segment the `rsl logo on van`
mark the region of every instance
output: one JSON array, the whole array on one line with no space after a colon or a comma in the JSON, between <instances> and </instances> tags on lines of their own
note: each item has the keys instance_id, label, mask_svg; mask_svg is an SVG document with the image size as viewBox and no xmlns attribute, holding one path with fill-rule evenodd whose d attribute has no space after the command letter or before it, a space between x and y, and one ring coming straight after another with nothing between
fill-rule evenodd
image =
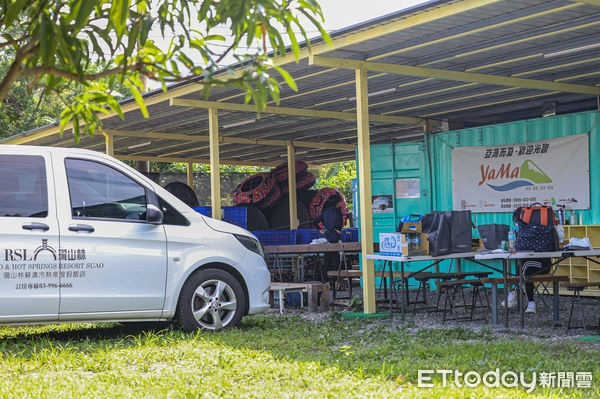
<instances>
[{"instance_id":1,"label":"rsl logo on van","mask_svg":"<svg viewBox=\"0 0 600 399\"><path fill-rule=\"evenodd\" d=\"M29 250L25 248L4 249L4 261L22 261L51 260L86 260L85 249L61 249L58 251L48 244L48 239L41 239L42 242L40 246L33 250Z\"/></svg>"}]
</instances>

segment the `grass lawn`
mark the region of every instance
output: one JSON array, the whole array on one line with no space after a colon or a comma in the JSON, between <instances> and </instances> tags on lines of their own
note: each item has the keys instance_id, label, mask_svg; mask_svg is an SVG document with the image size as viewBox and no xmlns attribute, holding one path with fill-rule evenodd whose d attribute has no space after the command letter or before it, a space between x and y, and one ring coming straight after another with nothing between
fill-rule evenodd
<instances>
[{"instance_id":1,"label":"grass lawn","mask_svg":"<svg viewBox=\"0 0 600 399\"><path fill-rule=\"evenodd\" d=\"M322 322L314 323L292 316L260 316L246 317L240 329L219 333L184 334L176 329L154 330L131 329L117 324L88 324L0 328L0 396L5 397L186 397L467 397L471 398L571 397L600 398L600 343L572 340L559 343L513 336L503 340L488 331L478 332L456 329L412 331L408 328L390 328L389 322L347 321L333 315ZM528 382L533 372L593 372L592 388L586 389L537 388L530 394L522 388L458 388L452 384L443 388L441 376L434 376L434 388L417 388L418 369L443 369L478 372L482 375L497 368L504 371L524 372Z\"/></svg>"}]
</instances>

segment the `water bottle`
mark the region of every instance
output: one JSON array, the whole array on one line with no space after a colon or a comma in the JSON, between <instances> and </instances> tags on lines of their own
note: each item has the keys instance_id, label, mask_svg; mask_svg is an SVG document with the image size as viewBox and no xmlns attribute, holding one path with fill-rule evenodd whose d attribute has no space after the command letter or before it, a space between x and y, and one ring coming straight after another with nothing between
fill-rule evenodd
<instances>
[{"instance_id":1,"label":"water bottle","mask_svg":"<svg viewBox=\"0 0 600 399\"><path fill-rule=\"evenodd\" d=\"M415 237L415 252L420 252L421 245L421 241L420 234L416 234Z\"/></svg>"},{"instance_id":2,"label":"water bottle","mask_svg":"<svg viewBox=\"0 0 600 399\"><path fill-rule=\"evenodd\" d=\"M411 255L415 252L415 245L414 236L412 233L408 233L410 234L407 234L408 248L408 254Z\"/></svg>"},{"instance_id":3,"label":"water bottle","mask_svg":"<svg viewBox=\"0 0 600 399\"><path fill-rule=\"evenodd\" d=\"M573 211L575 210L571 210L571 212L569 216L569 224L572 225L577 225L578 221L578 219L577 214Z\"/></svg>"},{"instance_id":4,"label":"water bottle","mask_svg":"<svg viewBox=\"0 0 600 399\"><path fill-rule=\"evenodd\" d=\"M510 229L508 233L508 249L511 253L512 252L515 250L515 237L516 239L515 231L511 229Z\"/></svg>"},{"instance_id":5,"label":"water bottle","mask_svg":"<svg viewBox=\"0 0 600 399\"><path fill-rule=\"evenodd\" d=\"M565 212L564 207L562 207L558 210L558 214L559 224L563 225L567 224L565 223L566 219L565 216Z\"/></svg>"}]
</instances>

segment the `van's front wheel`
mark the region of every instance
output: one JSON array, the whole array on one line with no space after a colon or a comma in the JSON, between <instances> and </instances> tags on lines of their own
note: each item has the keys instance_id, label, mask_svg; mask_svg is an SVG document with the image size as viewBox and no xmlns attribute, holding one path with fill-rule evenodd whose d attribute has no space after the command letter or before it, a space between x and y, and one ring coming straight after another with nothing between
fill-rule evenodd
<instances>
[{"instance_id":1,"label":"van's front wheel","mask_svg":"<svg viewBox=\"0 0 600 399\"><path fill-rule=\"evenodd\" d=\"M237 279L225 271L217 269L206 269L193 274L185 283L181 292L178 303L177 319L182 328L186 331L193 331L200 329L216 331L238 326L243 316L245 307L245 297L241 286Z\"/></svg>"}]
</instances>

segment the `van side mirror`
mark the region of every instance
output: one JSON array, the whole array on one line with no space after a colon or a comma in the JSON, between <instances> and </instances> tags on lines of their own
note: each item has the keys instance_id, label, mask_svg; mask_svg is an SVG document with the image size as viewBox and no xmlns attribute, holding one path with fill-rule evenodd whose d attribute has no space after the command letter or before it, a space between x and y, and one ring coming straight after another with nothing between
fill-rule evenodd
<instances>
[{"instance_id":1,"label":"van side mirror","mask_svg":"<svg viewBox=\"0 0 600 399\"><path fill-rule=\"evenodd\" d=\"M152 204L147 204L146 215L146 222L152 224L162 224L163 220L163 213L156 205Z\"/></svg>"}]
</instances>

